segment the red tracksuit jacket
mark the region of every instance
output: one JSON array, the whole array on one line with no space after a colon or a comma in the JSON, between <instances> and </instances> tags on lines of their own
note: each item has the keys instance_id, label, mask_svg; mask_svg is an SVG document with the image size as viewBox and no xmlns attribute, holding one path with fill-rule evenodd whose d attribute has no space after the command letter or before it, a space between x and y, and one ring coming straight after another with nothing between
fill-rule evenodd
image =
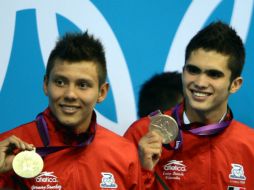
<instances>
[{"instance_id":1,"label":"red tracksuit jacket","mask_svg":"<svg viewBox=\"0 0 254 190\"><path fill-rule=\"evenodd\" d=\"M183 143L180 149L174 150L163 148L161 157L158 163L155 167L154 172L154 182L150 189L159 190L165 189L176 190L254 190L254 130L251 128L235 120L232 120L231 124L219 134L210 136L197 136L185 130L182 131ZM131 127L127 131L124 136L135 143L137 145L141 137L148 132L148 128L150 120L147 116L133 123ZM173 109L165 113L171 115Z\"/></svg>"},{"instance_id":2,"label":"red tracksuit jacket","mask_svg":"<svg viewBox=\"0 0 254 190\"><path fill-rule=\"evenodd\" d=\"M0 189L4 187L10 187L14 189L21 189L22 184L32 190L40 189L61 190L86 190L109 189L117 189L122 190L133 189L141 189L141 172L137 152L135 146L126 139L96 124L96 129L93 141L87 147L77 147L67 148L57 152L48 155L44 157L44 169L37 177L30 179L24 179L15 175L13 171L0 175ZM26 142L34 144L37 147L42 147L43 144L34 121L33 122L20 126L10 131L4 133L0 135L0 141L11 135L15 135ZM43 114L47 124L51 141L50 146L64 146L62 135L55 127L48 110L43 113Z\"/></svg>"}]
</instances>

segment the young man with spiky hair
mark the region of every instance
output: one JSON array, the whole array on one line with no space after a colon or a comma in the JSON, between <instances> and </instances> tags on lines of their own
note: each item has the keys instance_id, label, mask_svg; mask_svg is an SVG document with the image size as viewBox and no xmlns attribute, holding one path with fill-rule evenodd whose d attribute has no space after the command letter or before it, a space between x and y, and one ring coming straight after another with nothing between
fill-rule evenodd
<instances>
[{"instance_id":1,"label":"young man with spiky hair","mask_svg":"<svg viewBox=\"0 0 254 190\"><path fill-rule=\"evenodd\" d=\"M62 189L66 190L119 189L141 189L140 164L135 146L125 139L99 125L96 121L96 114L94 111L95 104L103 101L106 97L108 91L109 85L106 81L106 63L104 50L101 42L87 33L71 33L67 34L59 40L49 56L43 87L45 95L48 96L49 105L47 109L40 113L34 121L20 126L4 133L0 135L0 188L27 189ZM24 167L18 172L23 178L14 173L12 163L17 153L24 150L29 151L35 149L43 157L44 167L42 171L36 176L30 178L26 178L34 169L33 161L27 162L25 161L18 163L17 167ZM20 172L25 172L25 176Z\"/></svg>"}]
</instances>

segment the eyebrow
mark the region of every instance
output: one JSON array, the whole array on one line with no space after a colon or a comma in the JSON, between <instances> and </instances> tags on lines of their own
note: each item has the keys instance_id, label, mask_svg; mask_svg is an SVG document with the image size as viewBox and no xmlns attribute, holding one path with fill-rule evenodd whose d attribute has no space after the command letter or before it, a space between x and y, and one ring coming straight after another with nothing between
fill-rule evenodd
<instances>
[{"instance_id":1,"label":"eyebrow","mask_svg":"<svg viewBox=\"0 0 254 190\"><path fill-rule=\"evenodd\" d=\"M78 82L86 82L90 84L93 84L94 83L92 79L86 78L76 78L75 81ZM57 74L56 72L56 74L52 76L52 78L53 80L57 78L69 81L69 78L61 74Z\"/></svg>"},{"instance_id":2,"label":"eyebrow","mask_svg":"<svg viewBox=\"0 0 254 190\"><path fill-rule=\"evenodd\" d=\"M187 64L183 67L188 68L193 68L194 70L194 68L200 73L202 72L207 73L211 73L211 72L219 74L222 76L226 75L223 73L225 72L215 69L207 69L203 70L197 66L192 64Z\"/></svg>"}]
</instances>

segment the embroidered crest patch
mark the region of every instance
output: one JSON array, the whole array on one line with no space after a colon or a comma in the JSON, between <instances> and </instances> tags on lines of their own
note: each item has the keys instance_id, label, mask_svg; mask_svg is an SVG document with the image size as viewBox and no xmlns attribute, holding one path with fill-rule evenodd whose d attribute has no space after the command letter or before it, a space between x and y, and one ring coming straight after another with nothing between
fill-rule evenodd
<instances>
[{"instance_id":1,"label":"embroidered crest patch","mask_svg":"<svg viewBox=\"0 0 254 190\"><path fill-rule=\"evenodd\" d=\"M110 188L114 189L118 187L118 186L115 182L115 180L113 174L112 174L108 172L101 172L102 176L102 179L100 185L101 188Z\"/></svg>"}]
</instances>

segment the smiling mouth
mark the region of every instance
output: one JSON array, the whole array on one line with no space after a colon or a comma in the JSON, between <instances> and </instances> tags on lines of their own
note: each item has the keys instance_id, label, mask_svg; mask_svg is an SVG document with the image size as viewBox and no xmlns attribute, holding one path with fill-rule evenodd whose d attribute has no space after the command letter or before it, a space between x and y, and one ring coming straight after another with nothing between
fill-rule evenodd
<instances>
[{"instance_id":1,"label":"smiling mouth","mask_svg":"<svg viewBox=\"0 0 254 190\"><path fill-rule=\"evenodd\" d=\"M198 91L192 90L190 90L192 94L196 97L197 97L201 98L210 96L212 93Z\"/></svg>"},{"instance_id":2,"label":"smiling mouth","mask_svg":"<svg viewBox=\"0 0 254 190\"><path fill-rule=\"evenodd\" d=\"M60 105L61 108L63 112L68 113L73 113L77 111L80 107L79 106L65 105Z\"/></svg>"}]
</instances>

